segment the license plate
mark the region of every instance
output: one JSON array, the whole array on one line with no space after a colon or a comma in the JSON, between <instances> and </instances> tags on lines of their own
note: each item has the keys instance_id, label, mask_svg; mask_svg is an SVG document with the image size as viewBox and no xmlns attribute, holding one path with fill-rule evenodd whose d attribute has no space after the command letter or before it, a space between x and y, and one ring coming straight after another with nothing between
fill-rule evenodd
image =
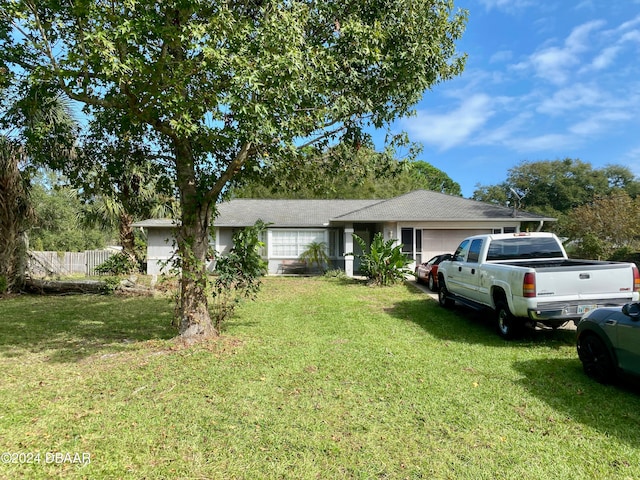
<instances>
[{"instance_id":1,"label":"license plate","mask_svg":"<svg viewBox=\"0 0 640 480\"><path fill-rule=\"evenodd\" d=\"M597 305L578 305L577 310L577 314L579 314L581 315L589 312L597 308Z\"/></svg>"}]
</instances>

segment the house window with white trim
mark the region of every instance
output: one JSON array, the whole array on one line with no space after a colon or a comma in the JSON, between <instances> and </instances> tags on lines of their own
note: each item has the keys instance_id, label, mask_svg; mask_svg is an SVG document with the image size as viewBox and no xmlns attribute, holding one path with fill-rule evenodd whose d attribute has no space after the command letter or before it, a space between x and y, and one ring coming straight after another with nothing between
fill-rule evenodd
<instances>
[{"instance_id":1,"label":"house window with white trim","mask_svg":"<svg viewBox=\"0 0 640 480\"><path fill-rule=\"evenodd\" d=\"M325 230L295 230L275 229L269 231L270 235L270 253L272 257L279 258L298 258L307 248L312 242L326 242L326 234Z\"/></svg>"}]
</instances>

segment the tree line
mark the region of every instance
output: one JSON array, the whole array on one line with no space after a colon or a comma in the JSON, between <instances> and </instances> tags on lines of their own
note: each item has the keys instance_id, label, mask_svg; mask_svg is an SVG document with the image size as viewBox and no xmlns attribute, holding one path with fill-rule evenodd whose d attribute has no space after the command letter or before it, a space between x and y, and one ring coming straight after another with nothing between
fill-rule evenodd
<instances>
[{"instance_id":1,"label":"tree line","mask_svg":"<svg viewBox=\"0 0 640 480\"><path fill-rule=\"evenodd\" d=\"M508 171L506 180L496 185L478 185L472 197L477 200L516 208L557 218L557 223L551 223L546 226L567 240L567 244L573 255L587 258L614 259L632 258L634 253L640 252L640 181L628 167L612 164L596 169L590 163L575 159L561 159L530 162L522 162Z\"/></svg>"}]
</instances>

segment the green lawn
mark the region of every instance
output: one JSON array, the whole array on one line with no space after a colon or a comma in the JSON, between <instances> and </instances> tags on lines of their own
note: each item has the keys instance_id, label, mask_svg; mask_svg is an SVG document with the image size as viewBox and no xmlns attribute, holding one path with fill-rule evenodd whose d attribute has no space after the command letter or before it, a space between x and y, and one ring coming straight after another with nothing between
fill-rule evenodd
<instances>
[{"instance_id":1,"label":"green lawn","mask_svg":"<svg viewBox=\"0 0 640 480\"><path fill-rule=\"evenodd\" d=\"M483 315L441 309L436 302L409 286L378 289L343 280L267 278L258 302L243 304L219 341L186 349L173 342L170 324L173 306L167 299L79 296L55 297L19 297L0 300L0 452L24 453L22 457L3 457L0 478L179 478L194 479L267 478L322 479L342 478L563 479L640 479L640 394L631 387L604 387L585 378L576 355L573 331L536 332L517 342L503 342Z\"/></svg>"}]
</instances>

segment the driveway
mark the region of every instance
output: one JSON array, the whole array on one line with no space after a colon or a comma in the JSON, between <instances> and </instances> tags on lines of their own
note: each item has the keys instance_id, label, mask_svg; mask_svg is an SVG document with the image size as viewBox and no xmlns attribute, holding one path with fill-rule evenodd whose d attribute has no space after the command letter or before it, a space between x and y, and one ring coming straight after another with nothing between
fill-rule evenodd
<instances>
[{"instance_id":1,"label":"driveway","mask_svg":"<svg viewBox=\"0 0 640 480\"><path fill-rule=\"evenodd\" d=\"M407 278L406 282L414 286L418 289L428 295L437 302L438 300L438 294L430 290L426 285L419 283L413 278ZM576 330L576 325L571 321L570 321L560 328L564 330ZM537 330L541 327L536 327Z\"/></svg>"}]
</instances>

